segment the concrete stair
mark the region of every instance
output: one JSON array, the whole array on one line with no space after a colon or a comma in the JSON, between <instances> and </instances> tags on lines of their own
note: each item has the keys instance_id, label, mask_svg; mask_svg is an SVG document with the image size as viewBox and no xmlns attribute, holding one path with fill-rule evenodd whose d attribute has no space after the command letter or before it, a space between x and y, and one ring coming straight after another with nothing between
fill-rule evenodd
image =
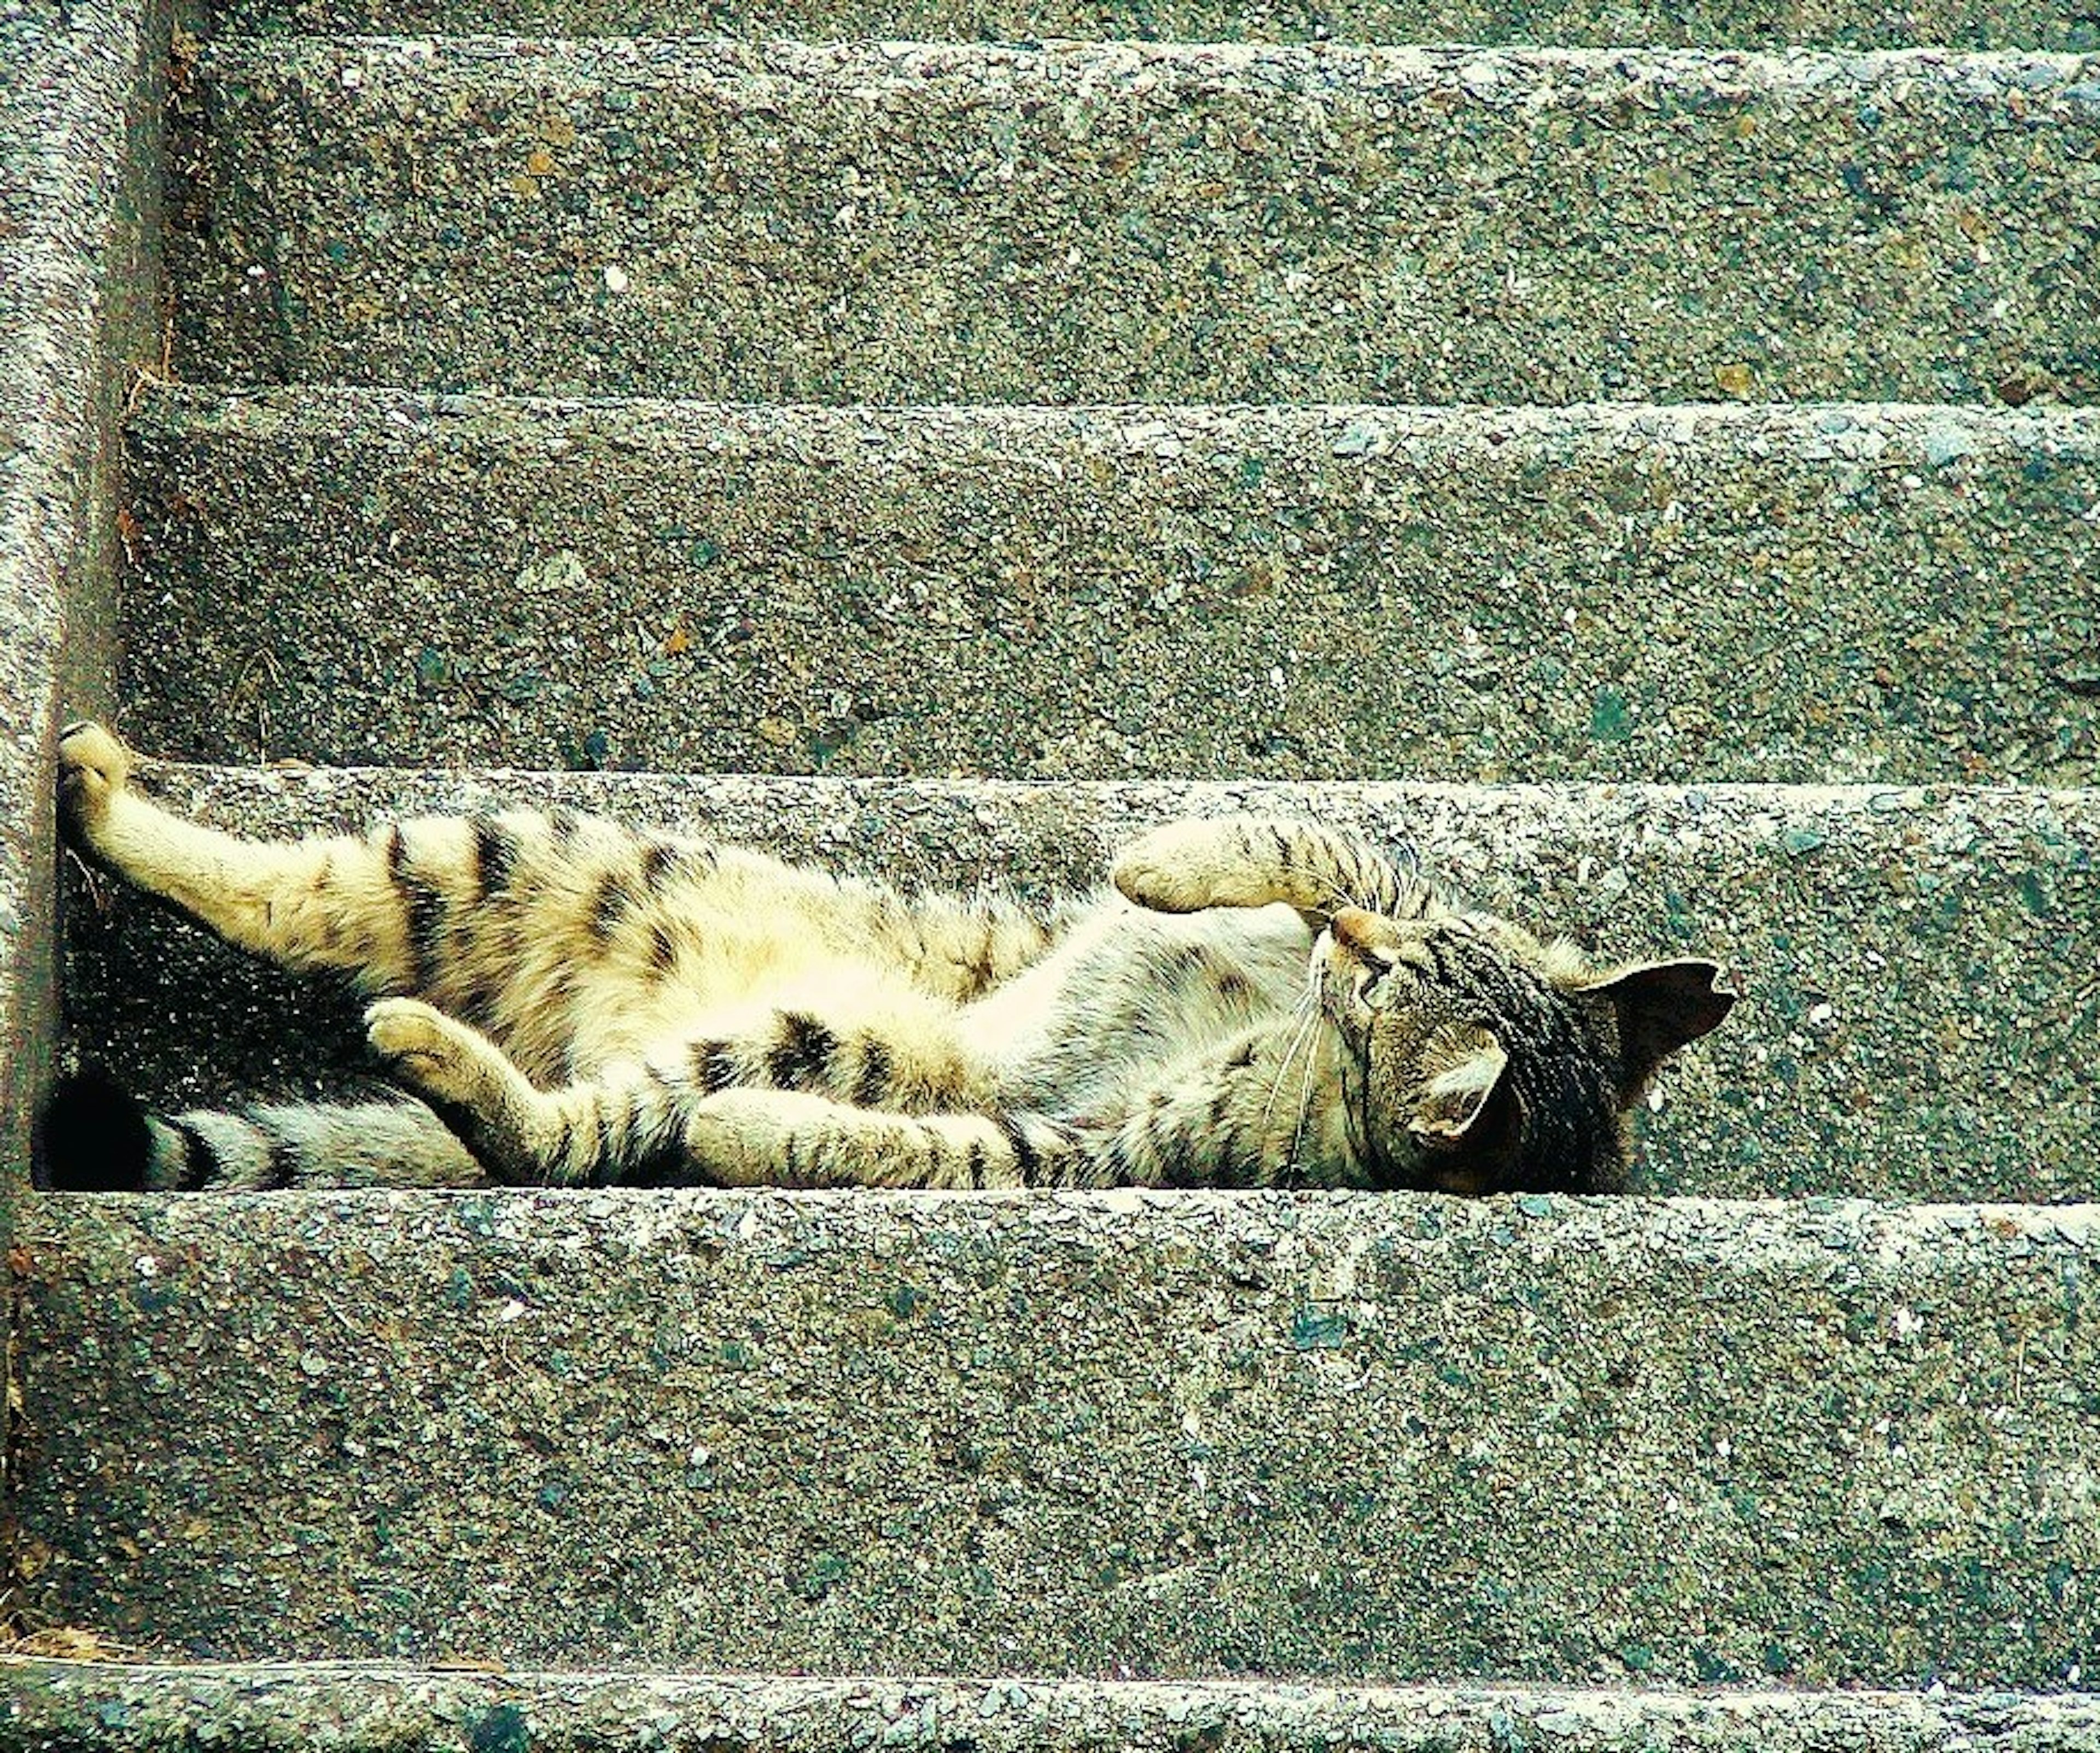
<instances>
[{"instance_id":1,"label":"concrete stair","mask_svg":"<svg viewBox=\"0 0 2100 1753\"><path fill-rule=\"evenodd\" d=\"M1314 777L1352 774L1457 779L2092 783L2100 764L2100 662L2092 632L2100 568L2100 413L2091 409L1848 407L847 408L454 397L304 387L251 394L192 388L146 399L130 429L135 578L125 695L147 745L188 759L1084 777Z\"/></svg>"},{"instance_id":2,"label":"concrete stair","mask_svg":"<svg viewBox=\"0 0 2100 1753\"><path fill-rule=\"evenodd\" d=\"M35 69L100 56L62 99L91 172L9 220L56 243L152 235L164 65L170 325L98 311L99 353L8 326L0 390L71 372L86 440L0 481L8 531L44 515L79 557L6 566L7 697L31 703L0 774L29 828L0 838L7 1130L9 1610L42 1644L161 1661L0 1665L0 1748L722 1746L2099 1749L2100 1399L2092 1140L2100 954L2093 552L2100 509L2100 26L2083 7L1360 0L672 7L629 0L74 0L85 24L7 30L7 136L40 115ZM1184 808L1302 808L1409 846L1474 897L1626 954L1701 947L1739 967L1748 999L1643 1117L1650 1196L1603 1202L1324 1196L346 1195L56 1198L27 1191L26 1097L51 1059L94 1052L161 1100L338 1086L357 1074L347 1006L253 970L136 900L71 885L63 939L51 928L49 738L60 713L117 704L169 795L223 821L276 832L500 795L690 823L911 881L1083 881L1127 830ZM64 950L66 1024L40 970Z\"/></svg>"},{"instance_id":3,"label":"concrete stair","mask_svg":"<svg viewBox=\"0 0 2100 1753\"><path fill-rule=\"evenodd\" d=\"M1873 50L1920 47L2090 52L2100 49L2100 23L2080 0L2034 0L2015 9L1974 0L1918 0L1899 8L1864 6L1854 0L1336 0L1333 5L1303 0L719 0L681 7L665 0L214 0L210 15L227 34L550 34L567 37L713 36L939 40L1078 39L1408 43L1542 44L1612 49L1635 44L1723 50L1802 46Z\"/></svg>"},{"instance_id":4,"label":"concrete stair","mask_svg":"<svg viewBox=\"0 0 2100 1753\"><path fill-rule=\"evenodd\" d=\"M16 1509L36 1579L121 1641L194 1654L854 1673L1714 1683L2076 1688L2089 1659L2100 1513L2090 1491L2100 1354L2090 1305L2100 1220L2093 1207L1393 1199L1367 1195L811 1196L614 1191L599 1195L355 1195L51 1201L20 1226L21 1379L32 1403L67 1409Z\"/></svg>"},{"instance_id":5,"label":"concrete stair","mask_svg":"<svg viewBox=\"0 0 2100 1753\"><path fill-rule=\"evenodd\" d=\"M1996 53L1777 54L1320 46L745 42L657 38L223 38L204 52L196 191L171 233L183 375L223 382L312 381L758 400L1577 402L1595 399L2093 400L2100 379L2091 315L2090 162L2100 134L2100 58Z\"/></svg>"}]
</instances>

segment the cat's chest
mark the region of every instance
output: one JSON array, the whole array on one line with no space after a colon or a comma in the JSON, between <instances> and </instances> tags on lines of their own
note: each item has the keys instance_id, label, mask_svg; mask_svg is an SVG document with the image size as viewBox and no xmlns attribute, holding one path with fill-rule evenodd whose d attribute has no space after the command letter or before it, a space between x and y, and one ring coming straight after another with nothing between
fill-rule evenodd
<instances>
[{"instance_id":1,"label":"cat's chest","mask_svg":"<svg viewBox=\"0 0 2100 1753\"><path fill-rule=\"evenodd\" d=\"M1154 913L1114 901L1104 904L1051 958L978 1008L985 1046L1004 1064L1007 1081L1017 1095L1064 1109L1112 1107L1133 1084L1149 1082L1167 1067L1286 1015L1308 992L1312 930L1289 908L1222 909L1179 916Z\"/></svg>"}]
</instances>

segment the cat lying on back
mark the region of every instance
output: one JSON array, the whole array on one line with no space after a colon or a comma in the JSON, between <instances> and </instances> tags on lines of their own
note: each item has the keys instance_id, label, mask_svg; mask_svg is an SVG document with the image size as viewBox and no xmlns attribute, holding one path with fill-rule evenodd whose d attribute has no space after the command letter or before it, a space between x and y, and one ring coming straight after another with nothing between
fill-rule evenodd
<instances>
[{"instance_id":1,"label":"cat lying on back","mask_svg":"<svg viewBox=\"0 0 2100 1753\"><path fill-rule=\"evenodd\" d=\"M46 1155L58 1184L274 1187L329 1181L578 1186L602 1183L986 1187L1044 1184L1612 1191L1626 1184L1625 1116L1665 1057L1720 1024L1733 1002L1703 959L1597 971L1574 949L1450 904L1379 852L1310 824L1242 817L1169 823L1123 848L1111 890L1032 913L1006 901L913 896L787 865L751 852L557 812L382 823L364 837L250 843L178 817L129 786L130 753L98 725L69 727L60 745L61 821L82 852L243 948L293 967L341 970L371 996L366 1033L381 1063L423 1103L307 1106L112 1121L99 1091L62 1090L46 1121ZM116 1139L139 1161L101 1162Z\"/></svg>"}]
</instances>

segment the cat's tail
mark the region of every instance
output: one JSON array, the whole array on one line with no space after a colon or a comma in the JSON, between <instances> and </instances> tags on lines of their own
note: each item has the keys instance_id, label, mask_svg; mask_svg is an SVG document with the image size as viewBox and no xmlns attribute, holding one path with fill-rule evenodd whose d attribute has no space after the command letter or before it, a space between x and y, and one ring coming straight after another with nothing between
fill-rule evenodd
<instances>
[{"instance_id":1,"label":"cat's tail","mask_svg":"<svg viewBox=\"0 0 2100 1753\"><path fill-rule=\"evenodd\" d=\"M269 1190L302 1187L480 1187L492 1184L483 1169L428 1108L411 1100L254 1105L235 1111L198 1110L167 1117L150 1113L105 1073L90 1068L63 1080L40 1117L36 1141L40 1183L54 1188L81 1191Z\"/></svg>"}]
</instances>

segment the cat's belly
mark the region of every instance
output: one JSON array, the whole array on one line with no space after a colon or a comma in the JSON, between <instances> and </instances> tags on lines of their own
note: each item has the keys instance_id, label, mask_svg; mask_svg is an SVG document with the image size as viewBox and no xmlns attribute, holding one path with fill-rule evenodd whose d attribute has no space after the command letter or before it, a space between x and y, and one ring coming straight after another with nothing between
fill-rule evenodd
<instances>
[{"instance_id":1,"label":"cat's belly","mask_svg":"<svg viewBox=\"0 0 2100 1753\"><path fill-rule=\"evenodd\" d=\"M1014 1105L1074 1117L1097 1117L1123 1112L1136 1090L1155 1081L1171 1064L1223 1046L1258 1024L1273 1022L1309 999L1313 932L1289 908L1217 909L1176 916L1132 907L1118 899L1105 903L1050 957L971 1011L971 1022L1004 1098Z\"/></svg>"}]
</instances>

